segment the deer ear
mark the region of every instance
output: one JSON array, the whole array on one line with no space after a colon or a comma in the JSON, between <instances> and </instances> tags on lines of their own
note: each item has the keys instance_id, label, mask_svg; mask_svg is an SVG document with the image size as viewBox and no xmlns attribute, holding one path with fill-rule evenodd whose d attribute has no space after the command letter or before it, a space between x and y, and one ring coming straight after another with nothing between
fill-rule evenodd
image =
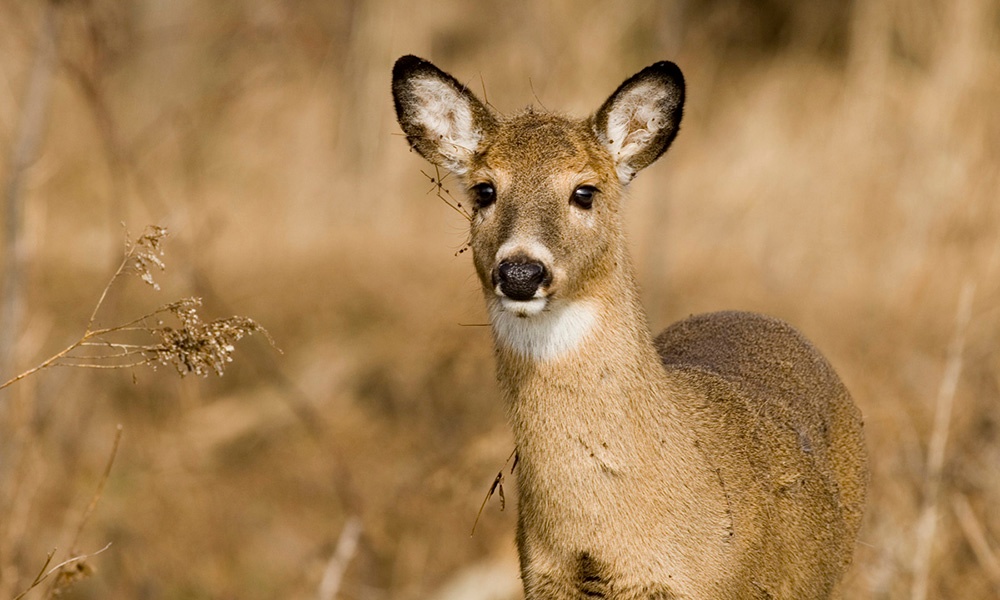
<instances>
[{"instance_id":1,"label":"deer ear","mask_svg":"<svg viewBox=\"0 0 1000 600\"><path fill-rule=\"evenodd\" d=\"M623 185L629 183L639 171L652 163L666 151L678 132L682 115L685 87L682 73L674 63L665 61L649 66L627 80L613 93L592 118L594 131L610 152L615 161L618 175Z\"/></svg>"},{"instance_id":2,"label":"deer ear","mask_svg":"<svg viewBox=\"0 0 1000 600\"><path fill-rule=\"evenodd\" d=\"M460 175L468 171L472 156L480 149L484 140L496 127L496 120L491 111L476 98L469 90L450 75L442 71L429 62L411 55L398 58L393 69L392 88L397 118L411 146L429 161Z\"/></svg>"}]
</instances>

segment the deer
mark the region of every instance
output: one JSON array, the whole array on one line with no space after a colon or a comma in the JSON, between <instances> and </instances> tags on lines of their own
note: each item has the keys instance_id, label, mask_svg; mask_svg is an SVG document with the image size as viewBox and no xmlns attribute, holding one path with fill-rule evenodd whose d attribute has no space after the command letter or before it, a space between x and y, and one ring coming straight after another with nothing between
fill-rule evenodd
<instances>
[{"instance_id":1,"label":"deer","mask_svg":"<svg viewBox=\"0 0 1000 600\"><path fill-rule=\"evenodd\" d=\"M516 542L526 600L780 599L837 598L843 575L851 563L867 492L868 468L861 413L831 365L803 335L780 319L749 312L729 311L691 316L652 336L624 236L623 209L627 184L665 152L678 134L685 98L684 76L674 62L657 62L625 80L593 115L580 119L531 108L506 116L479 100L464 84L426 60L410 55L397 59L391 76L396 117L412 150L454 175L471 202L469 246L491 324L498 383L515 441L518 500Z\"/></svg>"}]
</instances>

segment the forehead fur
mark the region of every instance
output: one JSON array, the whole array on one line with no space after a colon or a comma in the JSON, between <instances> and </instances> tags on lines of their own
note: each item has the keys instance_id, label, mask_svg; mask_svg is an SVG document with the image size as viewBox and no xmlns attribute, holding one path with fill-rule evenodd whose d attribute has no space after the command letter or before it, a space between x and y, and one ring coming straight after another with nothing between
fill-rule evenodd
<instances>
[{"instance_id":1,"label":"forehead fur","mask_svg":"<svg viewBox=\"0 0 1000 600\"><path fill-rule=\"evenodd\" d=\"M579 119L551 113L542 113L529 110L503 120L480 157L486 167L496 169L522 168L526 165L558 165L560 170L573 169L582 170L587 167L601 174L614 172L614 165L610 154L593 133L589 120Z\"/></svg>"}]
</instances>

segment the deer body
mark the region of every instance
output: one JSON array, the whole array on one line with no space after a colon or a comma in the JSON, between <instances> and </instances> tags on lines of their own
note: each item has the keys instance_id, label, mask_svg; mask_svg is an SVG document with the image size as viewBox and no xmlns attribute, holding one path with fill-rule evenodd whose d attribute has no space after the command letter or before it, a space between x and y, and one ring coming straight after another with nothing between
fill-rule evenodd
<instances>
[{"instance_id":1,"label":"deer body","mask_svg":"<svg viewBox=\"0 0 1000 600\"><path fill-rule=\"evenodd\" d=\"M393 84L397 115L411 145L429 160L458 174L475 204L469 241L492 323L499 384L505 398L517 448L519 496L518 548L527 599L829 598L849 563L863 508L867 470L860 414L827 362L803 337L781 321L749 313L716 313L683 320L653 340L642 309L620 218L626 183L667 149L678 129L684 97L683 78L673 63L657 63L626 81L592 117L582 120L530 111L509 117L497 116L452 77L412 55L396 61Z\"/></svg>"}]
</instances>

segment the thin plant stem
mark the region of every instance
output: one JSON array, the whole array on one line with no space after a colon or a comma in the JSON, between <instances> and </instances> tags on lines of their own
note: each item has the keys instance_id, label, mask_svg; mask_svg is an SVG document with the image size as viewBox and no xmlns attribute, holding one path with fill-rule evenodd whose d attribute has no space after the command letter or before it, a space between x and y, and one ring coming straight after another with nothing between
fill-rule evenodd
<instances>
[{"instance_id":1,"label":"thin plant stem","mask_svg":"<svg viewBox=\"0 0 1000 600\"><path fill-rule=\"evenodd\" d=\"M87 363L76 364L64 363L56 363L51 366L61 367L111 370L116 369L125 369L145 365L149 363L149 360L144 360L121 364L113 364Z\"/></svg>"},{"instance_id":2,"label":"thin plant stem","mask_svg":"<svg viewBox=\"0 0 1000 600\"><path fill-rule=\"evenodd\" d=\"M123 425L117 424L111 450L97 488L89 503L81 517L70 546L70 555L77 554L76 548L83 530L101 498L117 455L123 432ZM59 579L58 573L56 578L49 587L47 597L52 597ZM59 565L57 571L61 573L67 562Z\"/></svg>"},{"instance_id":3,"label":"thin plant stem","mask_svg":"<svg viewBox=\"0 0 1000 600\"><path fill-rule=\"evenodd\" d=\"M90 316L86 329L87 333L91 331L96 320L98 313L104 302L109 291L113 284L123 272L128 263L134 249L130 247L116 271L104 288Z\"/></svg>"},{"instance_id":4,"label":"thin plant stem","mask_svg":"<svg viewBox=\"0 0 1000 600\"><path fill-rule=\"evenodd\" d=\"M85 356L65 356L64 360L78 361L87 360L108 360L119 359L142 354L145 352L152 352L155 348L151 346L137 346L131 349L119 348L117 352L104 354L97 354ZM91 345L91 347L104 347L100 345Z\"/></svg>"},{"instance_id":5,"label":"thin plant stem","mask_svg":"<svg viewBox=\"0 0 1000 600\"><path fill-rule=\"evenodd\" d=\"M984 572L990 580L996 592L1000 596L1000 558L994 550L990 547L985 528L981 522L976 516L968 499L964 494L956 493L952 499L952 507L965 537Z\"/></svg>"},{"instance_id":6,"label":"thin plant stem","mask_svg":"<svg viewBox=\"0 0 1000 600\"><path fill-rule=\"evenodd\" d=\"M516 447L508 457L498 473L483 500L478 512L470 533L470 537L473 536L486 504L493 495L498 491L501 501L501 510L505 509L505 501L503 489L503 473L509 463L513 458L515 467L517 463L516 457L517 453ZM511 473L514 467L512 465Z\"/></svg>"},{"instance_id":7,"label":"thin plant stem","mask_svg":"<svg viewBox=\"0 0 1000 600\"><path fill-rule=\"evenodd\" d=\"M318 600L334 600L338 594L345 572L357 549L359 539L363 531L361 519L352 515L344 525L333 555L326 566L317 595Z\"/></svg>"},{"instance_id":8,"label":"thin plant stem","mask_svg":"<svg viewBox=\"0 0 1000 600\"><path fill-rule=\"evenodd\" d=\"M59 360L64 357L78 347L87 338L85 337L69 346L63 350L50 357L38 365L27 370L16 376L11 378L2 384L0 384L0 390L1 390L41 370L51 366Z\"/></svg>"},{"instance_id":9,"label":"thin plant stem","mask_svg":"<svg viewBox=\"0 0 1000 600\"><path fill-rule=\"evenodd\" d=\"M97 306L91 318L92 320L81 338L37 365L8 380L0 385L1 390L39 371L52 366L56 366L64 358L75 358L67 356L72 352L83 346L104 344L89 341L108 334L135 331L149 331L144 327L136 327L136 325L162 313L168 312L168 306L161 307L154 311L120 325L98 329L91 329L94 317L114 279L118 277L122 271L120 267L102 294ZM144 364L140 362L132 365L86 365L95 368L125 368ZM80 359L93 359L97 357L80 357ZM61 365L65 366L86 366L84 365Z\"/></svg>"},{"instance_id":10,"label":"thin plant stem","mask_svg":"<svg viewBox=\"0 0 1000 600\"><path fill-rule=\"evenodd\" d=\"M170 305L161 307L154 311L122 324L106 328L94 329L94 325L99 311L103 305L109 291L117 279L124 273L130 262L136 258L141 243L150 239L157 235L161 237L166 234L166 230L162 228L147 228L147 232L152 229L155 233L144 235L134 242L126 242L127 249L121 262L116 270L103 289L91 314L84 332L80 339L50 357L39 364L9 379L0 385L1 390L41 370L57 364L62 359L81 346L91 343L90 340L109 334L130 331L146 330L146 328L136 326L152 317L168 311ZM114 367L122 368L128 365Z\"/></svg>"},{"instance_id":11,"label":"thin plant stem","mask_svg":"<svg viewBox=\"0 0 1000 600\"><path fill-rule=\"evenodd\" d=\"M29 592L42 582L43 582L48 575L46 570L51 563L57 549L53 548L47 555L46 559L40 569L38 573L29 586L29 587L16 596L15 596L13 600L18 600L24 597Z\"/></svg>"},{"instance_id":12,"label":"thin plant stem","mask_svg":"<svg viewBox=\"0 0 1000 600\"><path fill-rule=\"evenodd\" d=\"M44 570L50 563L55 552L55 549L50 552L45 563L33 582L27 588L11 600L20 600L36 587L42 583L50 576L64 567L71 564L91 558L100 554L107 550L113 544L109 543L102 548L90 554L85 554L72 557L56 565L47 571Z\"/></svg>"},{"instance_id":13,"label":"thin plant stem","mask_svg":"<svg viewBox=\"0 0 1000 600\"><path fill-rule=\"evenodd\" d=\"M970 321L976 286L971 280L963 285L959 298L952 338L949 345L948 356L936 399L934 421L929 444L927 464L924 482L923 505L917 522L911 600L925 600L928 596L932 553L938 518L942 470L944 466L948 436L957 388L963 364L966 332Z\"/></svg>"}]
</instances>

